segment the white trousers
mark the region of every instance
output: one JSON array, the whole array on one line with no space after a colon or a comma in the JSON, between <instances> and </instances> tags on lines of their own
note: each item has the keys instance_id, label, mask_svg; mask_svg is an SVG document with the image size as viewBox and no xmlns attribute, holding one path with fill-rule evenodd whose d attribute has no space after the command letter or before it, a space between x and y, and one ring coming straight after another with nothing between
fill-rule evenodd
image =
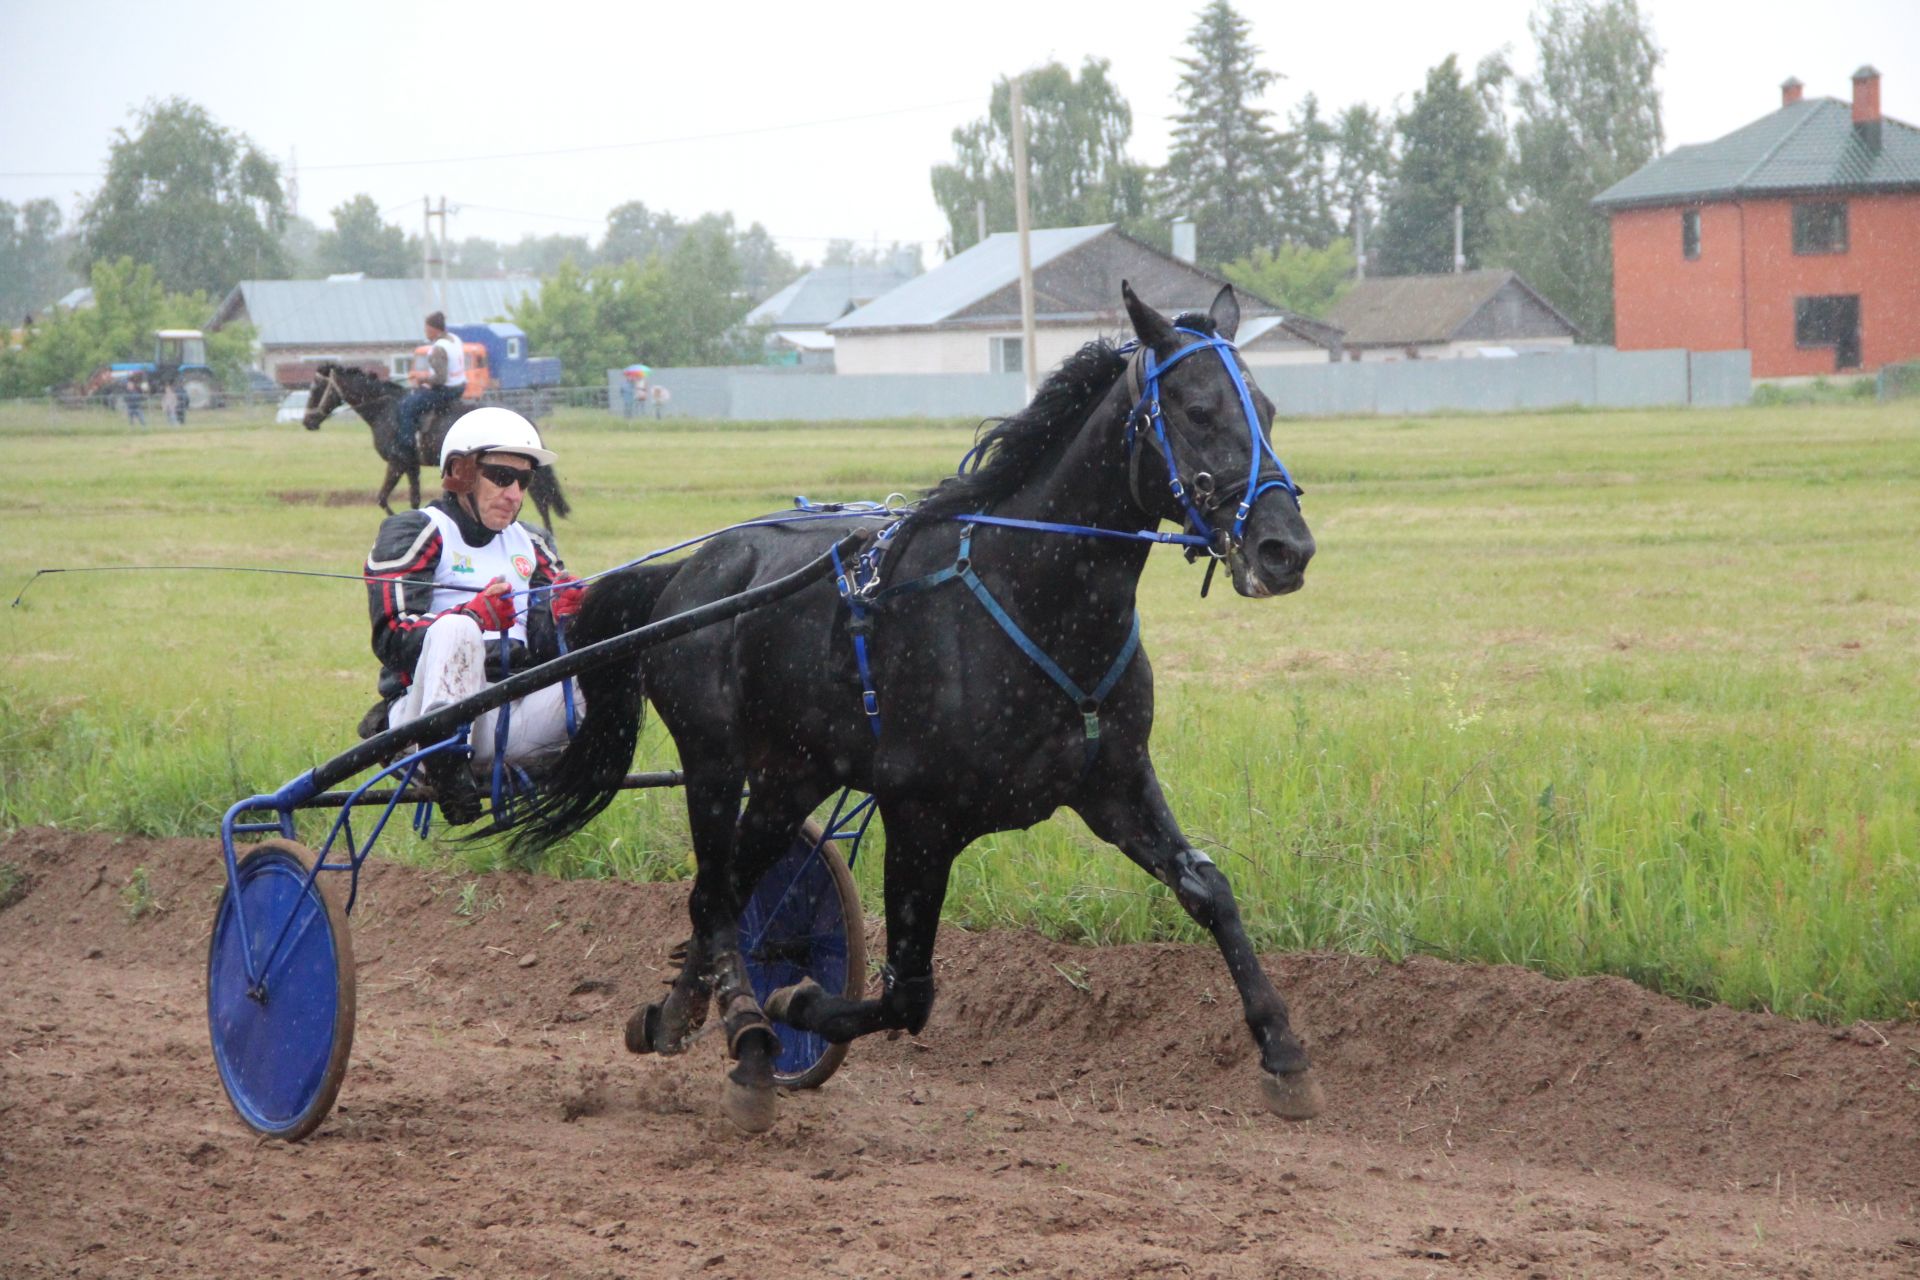
<instances>
[{"instance_id":1,"label":"white trousers","mask_svg":"<svg viewBox=\"0 0 1920 1280\"><path fill-rule=\"evenodd\" d=\"M429 625L411 686L389 712L389 728L398 727L486 688L485 665L487 640L476 620L463 614L447 614ZM565 698L562 685L556 684L536 691L508 704L507 763L519 765L535 765L552 761L568 744ZM495 757L499 708L476 718L470 736L475 772L486 772ZM584 715L584 703L577 685L571 686L577 715Z\"/></svg>"}]
</instances>

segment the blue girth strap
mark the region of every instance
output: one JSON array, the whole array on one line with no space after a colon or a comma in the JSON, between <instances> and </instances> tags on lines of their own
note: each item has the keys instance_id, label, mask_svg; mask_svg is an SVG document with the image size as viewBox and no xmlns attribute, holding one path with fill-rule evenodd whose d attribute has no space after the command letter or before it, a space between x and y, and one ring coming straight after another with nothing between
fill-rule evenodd
<instances>
[{"instance_id":1,"label":"blue girth strap","mask_svg":"<svg viewBox=\"0 0 1920 1280\"><path fill-rule=\"evenodd\" d=\"M837 544L831 550L837 590L848 609L850 617L849 625L862 692L862 706L871 730L877 740L882 728L876 689L872 677L869 650L871 615L864 601L863 585L870 587L877 579L879 557L874 554L876 547L883 553L885 540L890 539L898 524L888 527L874 545L856 559L853 574L849 574L841 559ZM863 566L874 575L863 583L860 579Z\"/></svg>"}]
</instances>

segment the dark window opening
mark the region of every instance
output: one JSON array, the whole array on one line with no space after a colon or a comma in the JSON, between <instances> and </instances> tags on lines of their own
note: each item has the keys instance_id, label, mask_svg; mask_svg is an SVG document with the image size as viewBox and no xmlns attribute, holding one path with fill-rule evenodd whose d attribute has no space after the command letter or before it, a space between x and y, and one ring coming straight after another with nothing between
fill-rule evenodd
<instances>
[{"instance_id":1,"label":"dark window opening","mask_svg":"<svg viewBox=\"0 0 1920 1280\"><path fill-rule=\"evenodd\" d=\"M1701 250L1701 215L1699 210L1687 210L1682 212L1682 242L1683 256L1690 261L1699 258Z\"/></svg>"},{"instance_id":2,"label":"dark window opening","mask_svg":"<svg viewBox=\"0 0 1920 1280\"><path fill-rule=\"evenodd\" d=\"M1797 347L1806 348L1834 347L1836 370L1858 367L1861 361L1859 330L1859 295L1832 295L1795 298L1795 339Z\"/></svg>"},{"instance_id":3,"label":"dark window opening","mask_svg":"<svg viewBox=\"0 0 1920 1280\"><path fill-rule=\"evenodd\" d=\"M1844 203L1795 204L1793 211L1793 249L1796 254L1845 253L1848 247L1848 230L1847 207Z\"/></svg>"}]
</instances>

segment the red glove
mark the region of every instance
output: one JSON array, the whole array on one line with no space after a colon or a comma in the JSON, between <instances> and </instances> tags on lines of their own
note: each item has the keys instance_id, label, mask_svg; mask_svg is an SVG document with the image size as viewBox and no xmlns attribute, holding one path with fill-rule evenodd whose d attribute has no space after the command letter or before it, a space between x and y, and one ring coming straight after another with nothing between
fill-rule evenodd
<instances>
[{"instance_id":1,"label":"red glove","mask_svg":"<svg viewBox=\"0 0 1920 1280\"><path fill-rule=\"evenodd\" d=\"M513 598L504 578L497 577L458 610L472 615L484 631L508 631L516 622L516 613Z\"/></svg>"},{"instance_id":2,"label":"red glove","mask_svg":"<svg viewBox=\"0 0 1920 1280\"><path fill-rule=\"evenodd\" d=\"M557 620L570 620L580 609L586 589L577 575L563 571L554 581L555 589L550 597L552 615Z\"/></svg>"}]
</instances>

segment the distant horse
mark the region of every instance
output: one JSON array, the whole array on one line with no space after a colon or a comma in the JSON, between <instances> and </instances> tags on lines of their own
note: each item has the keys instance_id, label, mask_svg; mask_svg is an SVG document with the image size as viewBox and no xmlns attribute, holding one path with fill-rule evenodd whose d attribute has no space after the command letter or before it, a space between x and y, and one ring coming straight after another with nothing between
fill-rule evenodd
<instances>
[{"instance_id":1,"label":"distant horse","mask_svg":"<svg viewBox=\"0 0 1920 1280\"><path fill-rule=\"evenodd\" d=\"M1322 1098L1281 997L1259 964L1224 873L1183 835L1164 798L1149 753L1154 681L1137 633L1136 590L1151 546L1139 538L1052 534L990 522L1007 518L1127 532L1182 521L1224 561L1241 596L1274 597L1299 589L1314 548L1293 484L1269 443L1272 406L1247 379L1231 342L1241 313L1229 287L1209 309L1170 322L1121 286L1139 344L1130 355L1103 340L1088 344L1050 375L1028 408L987 430L975 452L980 464L932 490L886 545L880 586L851 614L833 581L583 676L586 717L515 838L521 852L576 832L613 799L633 756L645 698L654 703L680 751L697 869L689 904L694 933L669 996L633 1015L626 1042L635 1052L679 1052L717 994L733 1066L722 1092L725 1114L749 1132L774 1122L772 1018L839 1043L879 1030L921 1030L934 1003L934 942L953 860L979 836L1035 825L1064 805L1168 888L1221 947L1259 1053L1266 1105L1282 1117L1313 1116ZM774 992L763 1011L754 1000L735 929L741 903L811 810L843 784L873 794L884 822L887 959L877 999L843 997L808 983ZM788 574L869 521L846 518L733 529L682 562L623 570L590 588L573 631L581 646ZM856 670L848 632L863 636L871 662Z\"/></svg>"},{"instance_id":2,"label":"distant horse","mask_svg":"<svg viewBox=\"0 0 1920 1280\"><path fill-rule=\"evenodd\" d=\"M309 430L316 430L341 403L355 410L371 426L374 447L388 469L375 501L391 515L389 499L403 472L408 478L411 506L420 507L420 471L423 461L438 464L441 445L452 422L474 406L464 401L419 415L416 441L411 445L401 439L397 408L407 389L392 381L375 376L355 366L324 362L317 366L302 424ZM554 517L568 517L572 511L552 467L542 467L536 470L527 496L536 504L542 523L550 528Z\"/></svg>"}]
</instances>

